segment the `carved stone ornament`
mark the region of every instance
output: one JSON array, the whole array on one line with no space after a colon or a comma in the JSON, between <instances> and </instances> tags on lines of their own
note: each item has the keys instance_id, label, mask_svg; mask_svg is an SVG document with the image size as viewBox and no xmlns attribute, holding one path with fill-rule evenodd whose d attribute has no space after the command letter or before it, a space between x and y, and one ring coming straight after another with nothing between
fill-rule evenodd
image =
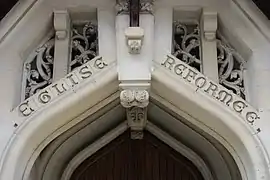
<instances>
[{"instance_id":1,"label":"carved stone ornament","mask_svg":"<svg viewBox=\"0 0 270 180\"><path fill-rule=\"evenodd\" d=\"M143 137L143 130L146 124L147 118L147 108L143 108L137 107L133 106L135 107L127 108L127 116L128 124L131 130L131 139L142 139Z\"/></svg>"},{"instance_id":2,"label":"carved stone ornament","mask_svg":"<svg viewBox=\"0 0 270 180\"><path fill-rule=\"evenodd\" d=\"M134 90L129 89L121 91L120 96L121 103L123 107L128 108L130 108L134 106L138 107L143 108L147 107L149 103L149 94L147 90Z\"/></svg>"},{"instance_id":3,"label":"carved stone ornament","mask_svg":"<svg viewBox=\"0 0 270 180\"><path fill-rule=\"evenodd\" d=\"M117 0L116 6L115 7L117 14L117 15L122 14L128 14L129 12L129 0ZM141 0L140 3L140 13L148 13L153 14L153 0Z\"/></svg>"},{"instance_id":4,"label":"carved stone ornament","mask_svg":"<svg viewBox=\"0 0 270 180\"><path fill-rule=\"evenodd\" d=\"M144 34L144 30L142 28L138 27L130 27L126 29L125 33L127 41L127 44L129 49L129 53L132 54L139 54L141 51L142 45Z\"/></svg>"}]
</instances>

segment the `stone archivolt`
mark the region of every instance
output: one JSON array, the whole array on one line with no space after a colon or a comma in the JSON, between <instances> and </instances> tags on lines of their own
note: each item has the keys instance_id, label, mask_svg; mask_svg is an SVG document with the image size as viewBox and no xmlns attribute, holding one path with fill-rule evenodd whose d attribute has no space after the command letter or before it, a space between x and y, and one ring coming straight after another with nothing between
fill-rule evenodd
<instances>
[{"instance_id":1,"label":"stone archivolt","mask_svg":"<svg viewBox=\"0 0 270 180\"><path fill-rule=\"evenodd\" d=\"M103 69L109 65L101 58L103 57L97 57L77 68L62 79L48 86L41 90L37 93L24 101L18 106L19 115L22 116L26 117L30 116L35 113L38 109L44 105L49 103L54 100L58 97L64 94L64 93L73 89L80 84L91 77L94 73Z\"/></svg>"},{"instance_id":2,"label":"stone archivolt","mask_svg":"<svg viewBox=\"0 0 270 180\"><path fill-rule=\"evenodd\" d=\"M166 59L160 64L164 67L171 72L195 87L197 92L199 91L217 100L228 107L236 113L241 115L245 119L247 123L253 126L256 122L259 118L260 120L259 113L254 110L246 101L233 93L233 92L210 80L194 68L188 65L182 61L171 55L168 55ZM260 128L258 128L256 132L260 132Z\"/></svg>"},{"instance_id":3,"label":"stone archivolt","mask_svg":"<svg viewBox=\"0 0 270 180\"><path fill-rule=\"evenodd\" d=\"M166 59L160 65L196 88L196 92L200 92L209 96L220 102L234 112L242 116L249 125L254 126L259 118L260 120L259 113L244 100L232 92L210 80L198 71L171 55L168 55ZM107 63L101 57L97 57L77 68L66 76L66 77L48 86L24 101L16 109L17 113L22 117L29 117L45 105L50 103L58 97L73 89L85 80L91 78L94 73L107 67ZM125 89L120 94L121 104L127 109L128 119L130 120L130 124L136 129L146 121L140 121L141 119L145 120L146 108L149 102L149 94L147 90L131 89ZM259 128L256 128L257 132L261 132Z\"/></svg>"}]
</instances>

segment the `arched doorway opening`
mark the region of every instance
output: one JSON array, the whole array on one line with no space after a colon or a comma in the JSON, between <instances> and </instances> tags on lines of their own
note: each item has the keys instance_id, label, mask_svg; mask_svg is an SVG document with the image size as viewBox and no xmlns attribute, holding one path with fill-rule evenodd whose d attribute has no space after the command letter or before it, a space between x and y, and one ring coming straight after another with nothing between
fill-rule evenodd
<instances>
[{"instance_id":1,"label":"arched doorway opening","mask_svg":"<svg viewBox=\"0 0 270 180\"><path fill-rule=\"evenodd\" d=\"M94 77L98 79L94 85L84 83L75 91L68 91L59 99L27 118L18 128L11 140L1 161L4 167L1 171L0 177L4 179L15 180L19 179L26 180L32 179L37 180L36 175L40 175L41 180L60 180L66 168L72 160L89 146L92 151L89 157L128 129L125 110L120 104L118 86L117 75L115 67L110 68ZM178 79L173 77L162 69L157 68L153 73L152 87L148 115L148 122L145 129L188 159L197 167L204 179L231 180L247 179L254 180L259 180L268 176L266 162L268 157L263 154L263 146L257 138L239 117L229 111L227 107L203 94L194 94L189 85ZM110 131L114 131L108 138L104 138ZM116 128L122 123L121 129Z\"/></svg>"},{"instance_id":2,"label":"arched doorway opening","mask_svg":"<svg viewBox=\"0 0 270 180\"><path fill-rule=\"evenodd\" d=\"M141 140L134 140L129 137L130 133L127 131L121 135L87 159L74 171L70 179L70 180L97 179L108 179L131 180L141 179L156 180L160 179L179 180L204 180L199 170L185 157L181 155L147 131L144 132L144 138Z\"/></svg>"},{"instance_id":3,"label":"arched doorway opening","mask_svg":"<svg viewBox=\"0 0 270 180\"><path fill-rule=\"evenodd\" d=\"M124 173L127 177L126 170L120 166L128 167L130 177L137 177L130 174L137 172L138 177L152 176L152 171L158 171L165 167L171 170L162 172L161 176L154 176L152 177L170 179L181 177L186 178L190 176L191 179L224 180L239 180L241 177L238 167L229 152L218 141L201 134L200 130L189 126L185 122L184 117L180 119L169 112L162 105L157 102L154 96L149 106L148 115L149 119L146 128L145 133L146 137L142 140L130 140L128 127L126 121L126 114L124 109L119 103L117 98L94 114L86 118L78 124L60 135L43 150L36 161L32 170L31 175L35 180L69 180L89 176L88 178L99 177L107 178L107 173L111 168L115 168L117 174ZM122 138L130 145L130 152L126 149L119 150L120 154L116 154L114 150L121 147L109 145ZM183 166L190 169L190 173L186 174L170 174L178 171L182 172ZM117 157L109 160L105 156L99 156L103 151L108 154L112 154ZM100 170L99 174L94 175L91 167L89 167L89 161L95 161L94 166L95 172ZM110 161L115 164L118 159L116 166L112 164L105 167L101 164ZM141 168L146 169L146 160L148 163L148 169L145 173ZM159 149L165 147L161 153L164 156L159 156ZM175 160L182 162L182 166L175 164ZM178 157L178 159L174 157L174 162L169 157L172 155ZM155 154L151 159L143 159L149 156ZM155 151L152 152L155 142L157 145ZM167 166L166 157L171 164ZM161 163L157 168L155 163ZM151 148L149 150L143 149L145 147Z\"/></svg>"}]
</instances>

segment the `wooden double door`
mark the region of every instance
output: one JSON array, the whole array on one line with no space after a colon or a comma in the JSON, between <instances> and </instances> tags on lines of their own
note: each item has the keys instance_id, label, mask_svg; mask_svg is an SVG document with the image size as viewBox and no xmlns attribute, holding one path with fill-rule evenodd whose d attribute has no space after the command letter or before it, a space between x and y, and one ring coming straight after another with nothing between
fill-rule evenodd
<instances>
[{"instance_id":1,"label":"wooden double door","mask_svg":"<svg viewBox=\"0 0 270 180\"><path fill-rule=\"evenodd\" d=\"M129 136L129 132L126 132L120 136L83 162L74 172L70 180L204 180L196 167L187 159L165 144L148 132L144 132L144 138L141 140L132 140Z\"/></svg>"}]
</instances>

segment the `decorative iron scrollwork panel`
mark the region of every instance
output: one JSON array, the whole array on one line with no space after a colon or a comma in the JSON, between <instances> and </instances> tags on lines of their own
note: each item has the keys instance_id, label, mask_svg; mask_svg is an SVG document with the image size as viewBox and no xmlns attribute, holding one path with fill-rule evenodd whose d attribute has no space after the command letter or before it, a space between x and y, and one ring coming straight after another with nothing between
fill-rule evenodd
<instances>
[{"instance_id":1,"label":"decorative iron scrollwork panel","mask_svg":"<svg viewBox=\"0 0 270 180\"><path fill-rule=\"evenodd\" d=\"M98 36L97 25L91 22L89 22L82 24L73 26L72 43L71 61L70 66L71 71L75 69L76 67L81 66L81 65L86 63L92 59L97 56L98 50Z\"/></svg>"},{"instance_id":2,"label":"decorative iron scrollwork panel","mask_svg":"<svg viewBox=\"0 0 270 180\"><path fill-rule=\"evenodd\" d=\"M245 95L244 78L243 74L246 62L236 51L223 41L219 38L217 41L217 53L218 65L219 79L219 83L226 87L228 89L232 91L236 94L244 99L245 99Z\"/></svg>"},{"instance_id":3,"label":"decorative iron scrollwork panel","mask_svg":"<svg viewBox=\"0 0 270 180\"><path fill-rule=\"evenodd\" d=\"M174 34L173 55L184 62L200 71L201 71L201 52L200 48L201 44L200 39L200 33L198 24L184 24L178 21L174 21Z\"/></svg>"},{"instance_id":4,"label":"decorative iron scrollwork panel","mask_svg":"<svg viewBox=\"0 0 270 180\"><path fill-rule=\"evenodd\" d=\"M25 75L24 90L23 99L27 99L28 98L40 90L52 83L53 70L54 52L54 42L55 42L54 38L52 38L30 55L28 59L24 65L24 73L25 71L24 77Z\"/></svg>"}]
</instances>

